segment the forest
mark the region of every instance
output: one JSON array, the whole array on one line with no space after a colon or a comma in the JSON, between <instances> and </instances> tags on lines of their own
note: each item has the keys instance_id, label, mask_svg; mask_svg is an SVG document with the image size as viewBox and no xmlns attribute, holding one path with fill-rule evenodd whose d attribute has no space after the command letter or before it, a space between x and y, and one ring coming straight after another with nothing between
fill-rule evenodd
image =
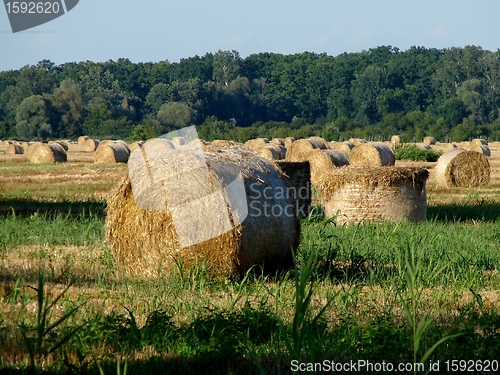
<instances>
[{"instance_id":1,"label":"forest","mask_svg":"<svg viewBox=\"0 0 500 375\"><path fill-rule=\"evenodd\" d=\"M336 56L306 52L290 55L271 53L257 53L243 59L237 51L221 51L182 59L178 62L163 61L134 63L124 58L102 62L69 62L59 65L47 60L15 70L0 71L0 139L11 138L22 140L74 139L83 134L99 139L114 138L133 140L147 139L187 125L195 124L202 139L231 139L243 141L256 137L305 137L315 134L330 140L340 140L354 137L383 140L397 133L405 142L419 141L428 134L441 141L462 141L478 137L500 141L500 50L493 52L474 46L439 49L414 46L404 51L392 46L380 46L362 52L341 54Z\"/></svg>"}]
</instances>

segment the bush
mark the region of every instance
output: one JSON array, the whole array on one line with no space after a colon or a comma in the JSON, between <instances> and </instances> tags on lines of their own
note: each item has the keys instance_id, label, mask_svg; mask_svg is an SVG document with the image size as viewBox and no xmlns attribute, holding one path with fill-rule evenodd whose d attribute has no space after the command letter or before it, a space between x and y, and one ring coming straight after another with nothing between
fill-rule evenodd
<instances>
[{"instance_id":1,"label":"bush","mask_svg":"<svg viewBox=\"0 0 500 375\"><path fill-rule=\"evenodd\" d=\"M433 162L437 161L442 154L442 151L428 150L422 149L417 146L413 144L408 144L406 145L398 146L394 151L395 156L396 160L405 160L422 161Z\"/></svg>"}]
</instances>

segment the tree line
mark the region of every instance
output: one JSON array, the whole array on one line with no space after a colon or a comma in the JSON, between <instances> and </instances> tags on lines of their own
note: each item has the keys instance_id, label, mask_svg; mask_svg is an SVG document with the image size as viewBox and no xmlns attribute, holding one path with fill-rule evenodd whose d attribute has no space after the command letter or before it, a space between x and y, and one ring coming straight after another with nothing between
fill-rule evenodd
<instances>
[{"instance_id":1,"label":"tree line","mask_svg":"<svg viewBox=\"0 0 500 375\"><path fill-rule=\"evenodd\" d=\"M36 139L73 138L83 134L98 138L147 139L190 124L196 124L203 139L234 139L242 141L259 136L274 137L320 135L332 141L352 137L385 139L397 133L406 141L419 140L429 134L443 141L461 141L478 136L500 141L500 50L493 52L474 46L439 49L416 47L403 51L391 46L382 46L365 51L334 56L307 52L290 55L259 53L242 58L237 51L222 51L186 58L173 63L167 61L133 63L127 59L97 63L90 61L57 65L47 59L21 69L0 72L0 138Z\"/></svg>"}]
</instances>

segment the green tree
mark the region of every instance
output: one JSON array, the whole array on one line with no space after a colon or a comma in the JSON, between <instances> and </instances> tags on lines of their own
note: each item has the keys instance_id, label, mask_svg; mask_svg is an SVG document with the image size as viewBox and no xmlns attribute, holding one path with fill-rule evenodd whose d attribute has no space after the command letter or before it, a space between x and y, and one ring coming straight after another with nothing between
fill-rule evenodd
<instances>
[{"instance_id":1,"label":"green tree","mask_svg":"<svg viewBox=\"0 0 500 375\"><path fill-rule=\"evenodd\" d=\"M39 137L45 140L49 138L52 134L49 104L42 95L32 95L25 99L22 102L17 109L16 118L18 135L23 139L30 140Z\"/></svg>"},{"instance_id":2,"label":"green tree","mask_svg":"<svg viewBox=\"0 0 500 375\"><path fill-rule=\"evenodd\" d=\"M84 106L82 91L80 85L76 83L71 79L67 79L62 81L59 87L55 89L53 94L51 97L52 102L59 115L58 134L59 137L75 137L82 134L82 130Z\"/></svg>"},{"instance_id":3,"label":"green tree","mask_svg":"<svg viewBox=\"0 0 500 375\"><path fill-rule=\"evenodd\" d=\"M112 118L112 112L108 108L105 103L95 103L90 109L88 115L87 115L83 124L83 130L84 134L93 137L99 137L102 132L102 128L104 123Z\"/></svg>"},{"instance_id":4,"label":"green tree","mask_svg":"<svg viewBox=\"0 0 500 375\"><path fill-rule=\"evenodd\" d=\"M185 127L191 124L193 119L195 115L194 111L185 103L173 102L169 102L162 105L158 111L157 118L162 125L166 128L177 129Z\"/></svg>"},{"instance_id":5,"label":"green tree","mask_svg":"<svg viewBox=\"0 0 500 375\"><path fill-rule=\"evenodd\" d=\"M238 52L234 50L230 51L224 51L220 50L214 54L213 59L213 78L214 82L218 85L227 86L238 76L241 66L241 58Z\"/></svg>"}]
</instances>

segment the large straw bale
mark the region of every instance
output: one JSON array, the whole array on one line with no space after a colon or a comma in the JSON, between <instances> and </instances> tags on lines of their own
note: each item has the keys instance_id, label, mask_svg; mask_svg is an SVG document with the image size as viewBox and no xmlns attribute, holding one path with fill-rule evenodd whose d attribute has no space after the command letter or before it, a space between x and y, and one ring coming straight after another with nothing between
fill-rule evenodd
<instances>
[{"instance_id":1,"label":"large straw bale","mask_svg":"<svg viewBox=\"0 0 500 375\"><path fill-rule=\"evenodd\" d=\"M55 141L50 141L47 143L51 144L55 144L53 143L59 144L67 153L68 149L68 143L62 140L53 140Z\"/></svg>"},{"instance_id":2,"label":"large straw bale","mask_svg":"<svg viewBox=\"0 0 500 375\"><path fill-rule=\"evenodd\" d=\"M325 217L329 218L336 217L337 224L347 224L360 223L368 221L398 221L407 220L413 222L421 222L426 220L426 183L429 173L426 169L413 167L362 167L348 166L343 168L336 169L333 173L324 177L317 185L323 204Z\"/></svg>"},{"instance_id":3,"label":"large straw bale","mask_svg":"<svg viewBox=\"0 0 500 375\"><path fill-rule=\"evenodd\" d=\"M283 138L279 138L280 137L276 138L272 138L270 142L270 143L275 144L281 146L285 146L285 140Z\"/></svg>"},{"instance_id":4,"label":"large straw bale","mask_svg":"<svg viewBox=\"0 0 500 375\"><path fill-rule=\"evenodd\" d=\"M23 154L24 152L24 150L22 146L21 145L13 144L9 144L6 149L5 155L10 155Z\"/></svg>"},{"instance_id":5,"label":"large straw bale","mask_svg":"<svg viewBox=\"0 0 500 375\"><path fill-rule=\"evenodd\" d=\"M417 143L415 144L419 149L426 150L430 150L432 149L430 145L425 143Z\"/></svg>"},{"instance_id":6,"label":"large straw bale","mask_svg":"<svg viewBox=\"0 0 500 375\"><path fill-rule=\"evenodd\" d=\"M314 187L318 180L324 175L327 175L333 172L334 169L348 165L349 165L349 161L345 155L341 151L335 150L330 150L314 149L307 154L305 158L310 164L311 181Z\"/></svg>"},{"instance_id":7,"label":"large straw bale","mask_svg":"<svg viewBox=\"0 0 500 375\"><path fill-rule=\"evenodd\" d=\"M214 276L241 276L254 266L259 265L266 271L272 272L281 267L290 267L292 260L292 252L298 245L299 223L293 211L293 201L282 194L286 189L283 176L275 165L251 151L240 147L219 147L205 146L205 150L171 149L163 143L150 143L157 147L153 155L147 152L148 143L132 154L129 163L129 175L113 191L108 200L106 223L106 238L117 260L130 274L152 276L160 273L167 274L174 269L176 263L188 267L198 262L204 262L209 273ZM234 188L235 178L243 182L245 190L237 203L228 192ZM156 180L153 175L164 177L160 182ZM246 218L241 216L245 209L249 212Z\"/></svg>"},{"instance_id":8,"label":"large straw bale","mask_svg":"<svg viewBox=\"0 0 500 375\"><path fill-rule=\"evenodd\" d=\"M379 142L375 142L373 143L363 143L356 146L351 150L351 154L349 160L351 165L358 166L391 166L395 164L395 158L394 154L392 150L387 144Z\"/></svg>"},{"instance_id":9,"label":"large straw bale","mask_svg":"<svg viewBox=\"0 0 500 375\"><path fill-rule=\"evenodd\" d=\"M120 142L116 142L112 143L104 142L106 143L100 143L96 150L94 154L94 163L127 163L130 153L129 147Z\"/></svg>"},{"instance_id":10,"label":"large straw bale","mask_svg":"<svg viewBox=\"0 0 500 375\"><path fill-rule=\"evenodd\" d=\"M52 144L42 143L38 143L31 146L27 149L25 153L30 162L35 163L44 163L67 162L67 154L63 147L56 143Z\"/></svg>"},{"instance_id":11,"label":"large straw bale","mask_svg":"<svg viewBox=\"0 0 500 375\"><path fill-rule=\"evenodd\" d=\"M436 143L436 138L430 136L426 136L423 140L423 143L429 145L435 145Z\"/></svg>"},{"instance_id":12,"label":"large straw bale","mask_svg":"<svg viewBox=\"0 0 500 375\"><path fill-rule=\"evenodd\" d=\"M467 151L463 149L455 149L442 154L437 162L435 169L435 175L438 184L445 188L460 187L471 187L484 185L488 184L490 177L490 165L487 158L483 154L472 151Z\"/></svg>"},{"instance_id":13,"label":"large straw bale","mask_svg":"<svg viewBox=\"0 0 500 375\"><path fill-rule=\"evenodd\" d=\"M470 151L473 151L478 152L487 157L489 157L491 156L491 152L489 147L487 145L475 143L471 143Z\"/></svg>"},{"instance_id":14,"label":"large straw bale","mask_svg":"<svg viewBox=\"0 0 500 375\"><path fill-rule=\"evenodd\" d=\"M130 151L131 152L135 151L137 148L141 148L144 143L143 141L138 141L131 143L129 147Z\"/></svg>"},{"instance_id":15,"label":"large straw bale","mask_svg":"<svg viewBox=\"0 0 500 375\"><path fill-rule=\"evenodd\" d=\"M297 140L293 137L287 137L285 138L284 139L284 146L287 148L293 143Z\"/></svg>"},{"instance_id":16,"label":"large straw bale","mask_svg":"<svg viewBox=\"0 0 500 375\"><path fill-rule=\"evenodd\" d=\"M257 150L264 146L268 145L269 144L269 140L266 138L255 138L257 139L252 139L245 142L245 147L246 147L253 150Z\"/></svg>"}]
</instances>

